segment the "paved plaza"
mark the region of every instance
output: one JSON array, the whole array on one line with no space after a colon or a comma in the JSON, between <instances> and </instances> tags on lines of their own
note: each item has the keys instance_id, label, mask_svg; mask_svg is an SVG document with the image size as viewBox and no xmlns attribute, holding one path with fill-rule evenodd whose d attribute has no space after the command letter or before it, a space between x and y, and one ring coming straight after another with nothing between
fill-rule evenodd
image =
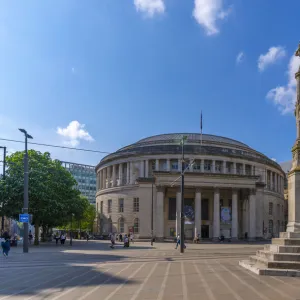
<instances>
[{"instance_id":1,"label":"paved plaza","mask_svg":"<svg viewBox=\"0 0 300 300\"><path fill-rule=\"evenodd\" d=\"M292 300L300 299L300 278L258 276L240 267L237 262L254 254L257 249L261 249L263 245L243 244L188 244L185 254L180 255L179 250L175 250L173 243L155 244L153 248L147 243L136 243L127 250L118 245L113 251L109 247L109 243L105 241L75 241L72 248L67 243L64 247L52 245L31 248L29 254L23 254L20 248L12 248L9 258L0 257L0 300L7 299L40 299L117 300L159 299L172 300L180 299L189 300L199 299L204 300L254 300L258 299L269 300Z\"/></svg>"}]
</instances>

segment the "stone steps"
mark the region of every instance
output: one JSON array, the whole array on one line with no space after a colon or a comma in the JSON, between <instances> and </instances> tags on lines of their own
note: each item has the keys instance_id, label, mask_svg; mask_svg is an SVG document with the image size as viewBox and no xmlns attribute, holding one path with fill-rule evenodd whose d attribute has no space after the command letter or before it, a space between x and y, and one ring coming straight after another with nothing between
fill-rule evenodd
<instances>
[{"instance_id":1,"label":"stone steps","mask_svg":"<svg viewBox=\"0 0 300 300\"><path fill-rule=\"evenodd\" d=\"M266 258L259 256L250 256L250 262L253 264L257 264L262 265L266 268L277 269L288 269L299 270L300 272L300 261L271 261Z\"/></svg>"},{"instance_id":2,"label":"stone steps","mask_svg":"<svg viewBox=\"0 0 300 300\"><path fill-rule=\"evenodd\" d=\"M256 254L256 256L258 256L266 259L270 261L300 261L300 254L296 253L279 253L268 251L262 250L258 250Z\"/></svg>"},{"instance_id":3,"label":"stone steps","mask_svg":"<svg viewBox=\"0 0 300 300\"><path fill-rule=\"evenodd\" d=\"M300 238L273 238L272 240L272 244L276 245L289 246L300 246Z\"/></svg>"},{"instance_id":4,"label":"stone steps","mask_svg":"<svg viewBox=\"0 0 300 300\"><path fill-rule=\"evenodd\" d=\"M288 246L276 245L272 244L270 245L265 245L264 248L265 251L270 251L276 253L298 253L300 256L300 246Z\"/></svg>"},{"instance_id":5,"label":"stone steps","mask_svg":"<svg viewBox=\"0 0 300 300\"><path fill-rule=\"evenodd\" d=\"M265 265L259 264L254 263L248 260L244 260L239 262L239 265L244 268L258 275L273 276L285 276L296 277L300 277L300 270L286 269L276 269L266 268Z\"/></svg>"}]
</instances>

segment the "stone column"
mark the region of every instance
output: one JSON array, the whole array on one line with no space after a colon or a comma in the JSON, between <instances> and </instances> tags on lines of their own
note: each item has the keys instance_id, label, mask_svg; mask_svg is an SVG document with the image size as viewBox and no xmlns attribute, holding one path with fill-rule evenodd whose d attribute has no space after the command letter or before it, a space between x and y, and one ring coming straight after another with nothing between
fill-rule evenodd
<instances>
[{"instance_id":1,"label":"stone column","mask_svg":"<svg viewBox=\"0 0 300 300\"><path fill-rule=\"evenodd\" d=\"M181 168L182 167L181 163L181 159L182 158L178 159L178 171L181 172L182 171Z\"/></svg>"},{"instance_id":2,"label":"stone column","mask_svg":"<svg viewBox=\"0 0 300 300\"><path fill-rule=\"evenodd\" d=\"M169 172L171 168L170 167L170 159L167 159L166 162L166 167L168 172Z\"/></svg>"},{"instance_id":3,"label":"stone column","mask_svg":"<svg viewBox=\"0 0 300 300\"><path fill-rule=\"evenodd\" d=\"M112 187L115 187L116 185L116 165L113 165L112 168Z\"/></svg>"},{"instance_id":4,"label":"stone column","mask_svg":"<svg viewBox=\"0 0 300 300\"><path fill-rule=\"evenodd\" d=\"M189 169L190 172L193 172L193 168L194 168L192 163L192 159L190 159L189 164L190 164Z\"/></svg>"},{"instance_id":5,"label":"stone column","mask_svg":"<svg viewBox=\"0 0 300 300\"><path fill-rule=\"evenodd\" d=\"M164 188L162 187L158 187L157 190L157 194L156 213L156 236L157 240L162 241L163 241L164 237Z\"/></svg>"},{"instance_id":6,"label":"stone column","mask_svg":"<svg viewBox=\"0 0 300 300\"><path fill-rule=\"evenodd\" d=\"M180 221L181 205L181 192L179 189L176 194L176 238L179 234L180 236L180 231L181 225Z\"/></svg>"},{"instance_id":7,"label":"stone column","mask_svg":"<svg viewBox=\"0 0 300 300\"><path fill-rule=\"evenodd\" d=\"M270 188L272 191L274 187L273 178L273 172L270 171Z\"/></svg>"},{"instance_id":8,"label":"stone column","mask_svg":"<svg viewBox=\"0 0 300 300\"><path fill-rule=\"evenodd\" d=\"M226 166L226 161L223 161L223 164L222 169L224 170L222 170L225 175L227 173Z\"/></svg>"},{"instance_id":9,"label":"stone column","mask_svg":"<svg viewBox=\"0 0 300 300\"><path fill-rule=\"evenodd\" d=\"M107 168L105 168L103 169L104 177L103 175L104 185L105 190L107 187L106 183L107 181Z\"/></svg>"},{"instance_id":10,"label":"stone column","mask_svg":"<svg viewBox=\"0 0 300 300\"><path fill-rule=\"evenodd\" d=\"M196 237L199 235L201 239L201 191L198 187L196 190L195 197L195 216L194 233L194 237Z\"/></svg>"},{"instance_id":11,"label":"stone column","mask_svg":"<svg viewBox=\"0 0 300 300\"><path fill-rule=\"evenodd\" d=\"M129 184L130 182L130 168L131 166L129 162L127 162L127 172L126 176L127 176L126 180L126 184Z\"/></svg>"},{"instance_id":12,"label":"stone column","mask_svg":"<svg viewBox=\"0 0 300 300\"><path fill-rule=\"evenodd\" d=\"M232 221L231 236L233 240L236 240L238 237L238 191L237 189L233 189L232 192Z\"/></svg>"},{"instance_id":13,"label":"stone column","mask_svg":"<svg viewBox=\"0 0 300 300\"><path fill-rule=\"evenodd\" d=\"M145 163L145 177L148 178L149 176L149 160L146 160Z\"/></svg>"},{"instance_id":14,"label":"stone column","mask_svg":"<svg viewBox=\"0 0 300 300\"><path fill-rule=\"evenodd\" d=\"M200 170L203 174L204 170L204 159L201 159L200 166Z\"/></svg>"},{"instance_id":15,"label":"stone column","mask_svg":"<svg viewBox=\"0 0 300 300\"><path fill-rule=\"evenodd\" d=\"M220 190L217 188L215 188L214 191L214 210L213 227L213 237L216 241L219 238L220 234Z\"/></svg>"},{"instance_id":16,"label":"stone column","mask_svg":"<svg viewBox=\"0 0 300 300\"><path fill-rule=\"evenodd\" d=\"M119 186L123 185L123 164L119 164Z\"/></svg>"},{"instance_id":17,"label":"stone column","mask_svg":"<svg viewBox=\"0 0 300 300\"><path fill-rule=\"evenodd\" d=\"M249 240L255 240L256 238L256 189L250 189L249 204Z\"/></svg>"},{"instance_id":18,"label":"stone column","mask_svg":"<svg viewBox=\"0 0 300 300\"><path fill-rule=\"evenodd\" d=\"M257 183L256 186L257 187L256 192L256 237L258 238L262 238L263 236L263 220L264 202L264 186L266 185L259 183Z\"/></svg>"},{"instance_id":19,"label":"stone column","mask_svg":"<svg viewBox=\"0 0 300 300\"><path fill-rule=\"evenodd\" d=\"M130 165L130 184L134 184L134 179L135 181L134 174L134 162L131 162Z\"/></svg>"},{"instance_id":20,"label":"stone column","mask_svg":"<svg viewBox=\"0 0 300 300\"><path fill-rule=\"evenodd\" d=\"M215 160L212 160L212 165L211 172L214 173L215 173Z\"/></svg>"},{"instance_id":21,"label":"stone column","mask_svg":"<svg viewBox=\"0 0 300 300\"><path fill-rule=\"evenodd\" d=\"M155 171L159 171L159 161L160 160L156 159L155 166Z\"/></svg>"},{"instance_id":22,"label":"stone column","mask_svg":"<svg viewBox=\"0 0 300 300\"><path fill-rule=\"evenodd\" d=\"M96 190L97 192L100 188L100 172L101 171L97 172L96 179Z\"/></svg>"},{"instance_id":23,"label":"stone column","mask_svg":"<svg viewBox=\"0 0 300 300\"><path fill-rule=\"evenodd\" d=\"M277 191L277 175L278 174L274 173L274 186L275 184L274 189L276 193Z\"/></svg>"},{"instance_id":24,"label":"stone column","mask_svg":"<svg viewBox=\"0 0 300 300\"><path fill-rule=\"evenodd\" d=\"M144 160L140 161L140 164L139 177L144 177Z\"/></svg>"},{"instance_id":25,"label":"stone column","mask_svg":"<svg viewBox=\"0 0 300 300\"><path fill-rule=\"evenodd\" d=\"M237 174L237 169L236 162L233 162L233 174Z\"/></svg>"}]
</instances>

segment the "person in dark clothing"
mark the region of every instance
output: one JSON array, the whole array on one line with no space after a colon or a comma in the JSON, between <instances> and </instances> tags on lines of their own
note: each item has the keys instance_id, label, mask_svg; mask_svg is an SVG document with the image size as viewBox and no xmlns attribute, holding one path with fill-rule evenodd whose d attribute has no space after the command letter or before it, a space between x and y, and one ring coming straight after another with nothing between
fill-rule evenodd
<instances>
[{"instance_id":1,"label":"person in dark clothing","mask_svg":"<svg viewBox=\"0 0 300 300\"><path fill-rule=\"evenodd\" d=\"M1 245L3 253L4 256L7 257L10 250L10 237L8 233L9 232L4 232L2 237L3 237L5 241L2 242Z\"/></svg>"}]
</instances>

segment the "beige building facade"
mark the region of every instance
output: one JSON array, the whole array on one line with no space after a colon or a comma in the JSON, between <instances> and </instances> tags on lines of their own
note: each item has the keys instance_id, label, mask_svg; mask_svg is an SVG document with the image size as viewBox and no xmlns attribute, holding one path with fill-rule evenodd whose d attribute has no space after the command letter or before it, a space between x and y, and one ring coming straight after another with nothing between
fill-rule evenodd
<instances>
[{"instance_id":1,"label":"beige building facade","mask_svg":"<svg viewBox=\"0 0 300 300\"><path fill-rule=\"evenodd\" d=\"M228 138L210 135L192 134L165 134L146 138L104 157L96 167L97 181L96 208L99 215L98 230L101 234L134 232L135 238L151 238L151 218L153 210L153 233L157 240L174 238L180 231L181 197L180 180L182 156L180 142L183 136L187 137L184 147L184 155L185 186L184 193L185 235L187 239L192 239L196 236L211 239L216 239L221 235L235 239L247 238L252 240L277 236L281 231L285 231L284 204L284 172L278 164L245 144Z\"/></svg>"}]
</instances>

